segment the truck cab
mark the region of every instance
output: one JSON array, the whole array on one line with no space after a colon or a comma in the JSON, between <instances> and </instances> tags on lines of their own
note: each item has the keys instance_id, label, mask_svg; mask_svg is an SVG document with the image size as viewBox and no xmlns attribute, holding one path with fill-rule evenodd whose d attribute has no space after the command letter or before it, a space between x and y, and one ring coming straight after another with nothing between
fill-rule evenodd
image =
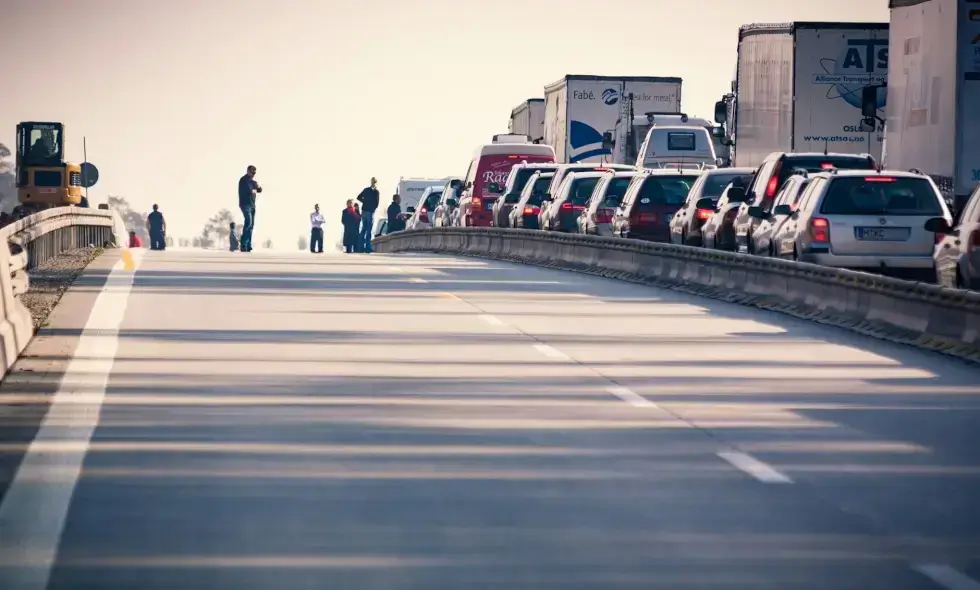
<instances>
[{"instance_id":1,"label":"truck cab","mask_svg":"<svg viewBox=\"0 0 980 590\"><path fill-rule=\"evenodd\" d=\"M707 131L709 140L713 147L716 158L721 156L722 162L717 164L713 157L709 164L713 166L729 165L728 150L724 142L724 129L705 119L697 117L690 117L685 113L661 112L648 112L641 116L634 116L630 128L622 124L622 117L616 124L614 129L606 132L603 136L604 145L613 153L613 163L639 164L638 161L652 128L660 126L700 127Z\"/></svg>"},{"instance_id":2,"label":"truck cab","mask_svg":"<svg viewBox=\"0 0 980 590\"><path fill-rule=\"evenodd\" d=\"M678 167L708 169L717 168L725 162L716 155L712 134L704 126L696 124L672 125L661 125L656 123L649 128L643 142L638 151L636 162L636 169L649 168Z\"/></svg>"},{"instance_id":3,"label":"truck cab","mask_svg":"<svg viewBox=\"0 0 980 590\"><path fill-rule=\"evenodd\" d=\"M16 182L19 200L25 206L36 208L81 204L82 196L82 175L81 166L64 162L64 125L56 122L23 122L17 125L16 148Z\"/></svg>"}]
</instances>

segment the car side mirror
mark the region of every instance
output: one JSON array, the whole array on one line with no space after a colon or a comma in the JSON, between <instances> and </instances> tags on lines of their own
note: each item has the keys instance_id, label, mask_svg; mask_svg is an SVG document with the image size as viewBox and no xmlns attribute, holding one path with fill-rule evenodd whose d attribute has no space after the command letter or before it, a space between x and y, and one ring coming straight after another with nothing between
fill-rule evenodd
<instances>
[{"instance_id":1,"label":"car side mirror","mask_svg":"<svg viewBox=\"0 0 980 590\"><path fill-rule=\"evenodd\" d=\"M499 194L503 191L497 182L492 182L488 184L487 191L492 194Z\"/></svg>"},{"instance_id":2,"label":"car side mirror","mask_svg":"<svg viewBox=\"0 0 980 590\"><path fill-rule=\"evenodd\" d=\"M706 209L715 210L716 206L715 201L710 198L703 198L698 200L695 206L698 209Z\"/></svg>"},{"instance_id":3,"label":"car side mirror","mask_svg":"<svg viewBox=\"0 0 980 590\"><path fill-rule=\"evenodd\" d=\"M605 150L611 150L615 144L612 132L607 131L602 134L602 148Z\"/></svg>"},{"instance_id":4,"label":"car side mirror","mask_svg":"<svg viewBox=\"0 0 980 590\"><path fill-rule=\"evenodd\" d=\"M406 210L408 214L411 214L415 212L416 208L414 207L408 207Z\"/></svg>"},{"instance_id":5,"label":"car side mirror","mask_svg":"<svg viewBox=\"0 0 980 590\"><path fill-rule=\"evenodd\" d=\"M712 128L712 136L715 138L725 138L725 132L724 127L720 126L716 126Z\"/></svg>"},{"instance_id":6,"label":"car side mirror","mask_svg":"<svg viewBox=\"0 0 980 590\"><path fill-rule=\"evenodd\" d=\"M933 233L945 235L953 233L953 230L945 218L937 217L926 220L924 227L925 230Z\"/></svg>"},{"instance_id":7,"label":"car side mirror","mask_svg":"<svg viewBox=\"0 0 980 590\"><path fill-rule=\"evenodd\" d=\"M733 186L728 190L728 197L730 201L737 201L742 202L745 200L746 194L745 188L740 186Z\"/></svg>"},{"instance_id":8,"label":"car side mirror","mask_svg":"<svg viewBox=\"0 0 980 590\"><path fill-rule=\"evenodd\" d=\"M715 162L715 163L718 167L722 167L725 163L724 159L720 157L716 157Z\"/></svg>"},{"instance_id":9,"label":"car side mirror","mask_svg":"<svg viewBox=\"0 0 980 590\"><path fill-rule=\"evenodd\" d=\"M873 120L873 123L876 122L878 103L878 93L882 86L876 85L863 87L861 97L861 108L862 116Z\"/></svg>"},{"instance_id":10,"label":"car side mirror","mask_svg":"<svg viewBox=\"0 0 980 590\"><path fill-rule=\"evenodd\" d=\"M727 123L728 106L727 102L723 100L716 102L714 108L714 120L720 123Z\"/></svg>"},{"instance_id":11,"label":"car side mirror","mask_svg":"<svg viewBox=\"0 0 980 590\"><path fill-rule=\"evenodd\" d=\"M773 215L792 215L792 208L787 204L780 204L775 207L773 211Z\"/></svg>"},{"instance_id":12,"label":"car side mirror","mask_svg":"<svg viewBox=\"0 0 980 590\"><path fill-rule=\"evenodd\" d=\"M761 206L753 206L748 208L748 214L752 217L758 219L766 219L768 216Z\"/></svg>"}]
</instances>

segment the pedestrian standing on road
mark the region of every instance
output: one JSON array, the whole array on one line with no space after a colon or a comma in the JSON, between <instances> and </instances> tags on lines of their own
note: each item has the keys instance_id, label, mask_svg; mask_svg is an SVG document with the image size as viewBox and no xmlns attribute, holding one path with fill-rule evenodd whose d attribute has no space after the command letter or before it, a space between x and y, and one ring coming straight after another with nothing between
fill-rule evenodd
<instances>
[{"instance_id":1,"label":"pedestrian standing on road","mask_svg":"<svg viewBox=\"0 0 980 590\"><path fill-rule=\"evenodd\" d=\"M359 228L360 218L353 200L347 200L347 206L342 213L343 237L343 243L346 253L350 253L354 252L359 240Z\"/></svg>"},{"instance_id":2,"label":"pedestrian standing on road","mask_svg":"<svg viewBox=\"0 0 980 590\"><path fill-rule=\"evenodd\" d=\"M239 240L238 236L236 232L236 226L235 222L230 222L229 227L229 247L231 252L236 252L239 248Z\"/></svg>"},{"instance_id":3,"label":"pedestrian standing on road","mask_svg":"<svg viewBox=\"0 0 980 590\"><path fill-rule=\"evenodd\" d=\"M152 207L152 211L147 217L146 225L150 238L150 249L161 251L165 249L165 242L166 224L162 213L160 213L158 205L154 204Z\"/></svg>"},{"instance_id":4,"label":"pedestrian standing on road","mask_svg":"<svg viewBox=\"0 0 980 590\"><path fill-rule=\"evenodd\" d=\"M404 230L406 225L405 220L405 216L402 214L399 195L395 194L392 198L392 202L387 209L387 229L386 233L390 234L399 231Z\"/></svg>"},{"instance_id":5,"label":"pedestrian standing on road","mask_svg":"<svg viewBox=\"0 0 980 590\"><path fill-rule=\"evenodd\" d=\"M320 212L319 205L315 204L314 212L310 215L311 226L310 249L311 253L323 253L323 231L324 217Z\"/></svg>"},{"instance_id":6,"label":"pedestrian standing on road","mask_svg":"<svg viewBox=\"0 0 980 590\"><path fill-rule=\"evenodd\" d=\"M370 186L362 190L357 199L362 205L360 245L363 251L367 253L371 253L371 241L374 219L374 215L380 203L380 196L377 186L377 179L372 176Z\"/></svg>"},{"instance_id":7,"label":"pedestrian standing on road","mask_svg":"<svg viewBox=\"0 0 980 590\"><path fill-rule=\"evenodd\" d=\"M240 243L240 248L242 252L251 252L252 248L252 236L254 228L256 208L256 198L257 194L262 192L262 188L254 179L257 171L255 166L250 165L247 168L246 174L240 178L238 191L239 193L239 205L244 217L243 228Z\"/></svg>"}]
</instances>

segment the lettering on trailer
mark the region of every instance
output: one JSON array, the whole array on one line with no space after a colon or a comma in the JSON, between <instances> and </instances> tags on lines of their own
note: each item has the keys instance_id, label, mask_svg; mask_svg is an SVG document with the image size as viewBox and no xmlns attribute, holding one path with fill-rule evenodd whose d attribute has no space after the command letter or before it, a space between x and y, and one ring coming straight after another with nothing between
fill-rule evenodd
<instances>
[{"instance_id":1,"label":"lettering on trailer","mask_svg":"<svg viewBox=\"0 0 980 590\"><path fill-rule=\"evenodd\" d=\"M571 90L571 96L573 100L587 100L592 101L600 99L607 105L615 105L619 101L620 95L619 91L613 88L606 89L597 97L596 93L590 90ZM651 95L645 92L633 92L633 97L634 101L642 103L671 103L676 101L676 94L672 93L664 95Z\"/></svg>"},{"instance_id":2,"label":"lettering on trailer","mask_svg":"<svg viewBox=\"0 0 980 590\"><path fill-rule=\"evenodd\" d=\"M504 170L489 170L483 173L483 178L485 183L495 182L499 184L505 183L510 172L509 168Z\"/></svg>"},{"instance_id":3,"label":"lettering on trailer","mask_svg":"<svg viewBox=\"0 0 980 590\"><path fill-rule=\"evenodd\" d=\"M881 69L886 69L888 65L888 39L849 39L848 44L849 48L844 58L842 67L847 70L863 69L869 74ZM863 62L861 48L864 47Z\"/></svg>"}]
</instances>

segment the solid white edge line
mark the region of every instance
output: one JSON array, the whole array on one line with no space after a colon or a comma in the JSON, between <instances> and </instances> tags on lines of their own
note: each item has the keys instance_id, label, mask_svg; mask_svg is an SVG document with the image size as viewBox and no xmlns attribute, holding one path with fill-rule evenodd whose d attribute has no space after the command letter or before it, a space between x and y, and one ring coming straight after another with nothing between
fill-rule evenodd
<instances>
[{"instance_id":1,"label":"solid white edge line","mask_svg":"<svg viewBox=\"0 0 980 590\"><path fill-rule=\"evenodd\" d=\"M409 282L413 283L424 284L422 283L427 283L429 282L421 278L415 277L409 279Z\"/></svg>"},{"instance_id":2,"label":"solid white edge line","mask_svg":"<svg viewBox=\"0 0 980 590\"><path fill-rule=\"evenodd\" d=\"M47 586L72 498L92 436L98 424L109 378L119 346L118 332L125 316L129 296L142 255L136 255L132 270L125 270L125 260L115 263L94 305L57 392L51 399L48 410L11 483L0 507L0 589L44 590ZM54 453L44 452L46 444L74 442L75 452Z\"/></svg>"},{"instance_id":3,"label":"solid white edge line","mask_svg":"<svg viewBox=\"0 0 980 590\"><path fill-rule=\"evenodd\" d=\"M792 483L792 479L781 473L772 467L746 453L735 451L723 451L716 454L720 457L725 460L738 469L750 475L759 481L765 483L781 483L785 484Z\"/></svg>"},{"instance_id":4,"label":"solid white edge line","mask_svg":"<svg viewBox=\"0 0 980 590\"><path fill-rule=\"evenodd\" d=\"M400 267L389 266L388 269L394 272L404 272L404 270Z\"/></svg>"},{"instance_id":5,"label":"solid white edge line","mask_svg":"<svg viewBox=\"0 0 980 590\"><path fill-rule=\"evenodd\" d=\"M489 324L494 325L504 325L504 323L498 318L494 316L485 314L479 316L481 320Z\"/></svg>"},{"instance_id":6,"label":"solid white edge line","mask_svg":"<svg viewBox=\"0 0 980 590\"><path fill-rule=\"evenodd\" d=\"M539 343L532 346L542 354L550 358L563 359L569 359L569 357L559 351L548 345Z\"/></svg>"},{"instance_id":7,"label":"solid white edge line","mask_svg":"<svg viewBox=\"0 0 980 590\"><path fill-rule=\"evenodd\" d=\"M914 570L927 577L947 590L980 590L980 583L955 569L947 565L941 564L920 564L913 566Z\"/></svg>"},{"instance_id":8,"label":"solid white edge line","mask_svg":"<svg viewBox=\"0 0 980 590\"><path fill-rule=\"evenodd\" d=\"M617 386L615 387L608 387L607 391L616 396L625 402L635 407L644 407L659 408L659 406L644 397L637 394L628 388Z\"/></svg>"}]
</instances>

